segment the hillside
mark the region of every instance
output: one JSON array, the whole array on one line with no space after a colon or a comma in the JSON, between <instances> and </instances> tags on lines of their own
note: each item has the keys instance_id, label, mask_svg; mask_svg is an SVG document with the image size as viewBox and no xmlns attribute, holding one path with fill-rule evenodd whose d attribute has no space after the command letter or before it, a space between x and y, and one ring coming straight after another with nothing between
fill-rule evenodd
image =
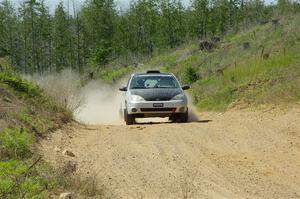
<instances>
[{"instance_id":1,"label":"hillside","mask_svg":"<svg viewBox=\"0 0 300 199\"><path fill-rule=\"evenodd\" d=\"M6 199L23 198L48 198L52 195L54 196L67 189L77 189L81 186L80 180L75 184L71 176L64 175L63 170L58 169L54 170L44 160L37 148L39 142L47 135L71 121L72 117L71 113L64 108L58 105L55 100L45 95L42 89L35 85L27 81L23 80L17 75L12 72L6 59L0 59L0 146L0 198Z\"/></svg>"},{"instance_id":2,"label":"hillside","mask_svg":"<svg viewBox=\"0 0 300 199\"><path fill-rule=\"evenodd\" d=\"M280 18L277 27L273 27L272 22L262 25L258 25L242 31L237 34L230 34L224 37L211 52L204 51L200 51L196 42L161 58L157 58L152 61L150 65L161 65L166 70L170 70L180 77L183 82L192 84L192 94L195 104L202 110L224 110L233 103L256 104L279 104L299 101L300 97L300 29L298 25L300 22L300 15L293 15ZM163 62L159 60L168 60Z\"/></svg>"},{"instance_id":3,"label":"hillside","mask_svg":"<svg viewBox=\"0 0 300 199\"><path fill-rule=\"evenodd\" d=\"M109 81L117 79L130 72L147 68L160 68L164 71L170 71L177 75L183 83L192 85L191 94L196 105L201 111L225 111L228 107L268 104L275 104L277 105L300 101L300 29L298 25L300 22L300 14L279 18L279 23L275 26L270 22L260 25L252 26L237 33L228 34L222 38L220 42L213 43L214 47L210 50L200 50L199 41L192 41L178 48L177 50L165 52L155 56L151 59L140 64L138 68L130 67L123 67L116 64L111 68L100 72L100 77ZM209 38L207 41L212 42Z\"/></svg>"}]
</instances>

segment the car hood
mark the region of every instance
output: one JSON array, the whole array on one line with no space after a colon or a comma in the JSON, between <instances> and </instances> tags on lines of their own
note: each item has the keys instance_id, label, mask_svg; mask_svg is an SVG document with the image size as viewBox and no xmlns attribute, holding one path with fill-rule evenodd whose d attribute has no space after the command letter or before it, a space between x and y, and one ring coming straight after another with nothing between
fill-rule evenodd
<instances>
[{"instance_id":1,"label":"car hood","mask_svg":"<svg viewBox=\"0 0 300 199\"><path fill-rule=\"evenodd\" d=\"M170 88L172 89L166 88L155 88L151 89L135 89L130 91L131 95L138 95L142 97L147 101L168 101L170 100L177 95L182 93L182 90L179 88Z\"/></svg>"}]
</instances>

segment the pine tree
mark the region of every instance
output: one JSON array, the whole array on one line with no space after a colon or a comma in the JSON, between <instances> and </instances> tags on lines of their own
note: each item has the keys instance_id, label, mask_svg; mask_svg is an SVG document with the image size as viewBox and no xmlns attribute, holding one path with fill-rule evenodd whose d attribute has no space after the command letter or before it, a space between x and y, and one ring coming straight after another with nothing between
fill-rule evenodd
<instances>
[{"instance_id":1,"label":"pine tree","mask_svg":"<svg viewBox=\"0 0 300 199\"><path fill-rule=\"evenodd\" d=\"M19 58L17 54L18 49L17 40L17 36L18 37L16 32L17 28L17 19L14 8L10 1L6 0L1 3L0 8L0 56L9 56L12 65L16 65L19 64Z\"/></svg>"},{"instance_id":2,"label":"pine tree","mask_svg":"<svg viewBox=\"0 0 300 199\"><path fill-rule=\"evenodd\" d=\"M162 36L167 46L171 47L172 48L178 45L184 40L185 34L184 24L183 19L184 19L183 15L184 9L180 1L174 0L175 1L165 0L160 0L160 4L161 16L162 16L160 24L160 29L162 32Z\"/></svg>"},{"instance_id":3,"label":"pine tree","mask_svg":"<svg viewBox=\"0 0 300 199\"><path fill-rule=\"evenodd\" d=\"M105 49L105 54L107 57L107 59L103 59L95 57L91 58L92 61L98 60L103 60L103 63L92 63L95 65L99 64L104 66L112 53L112 47L114 35L114 25L115 11L114 4L113 0L88 0L85 5L82 11L82 15L84 26L85 31L84 32L84 39L88 47L86 54L89 56L86 58L90 58L92 56L100 56L99 52L104 52L102 49ZM106 51L110 51L108 54Z\"/></svg>"},{"instance_id":4,"label":"pine tree","mask_svg":"<svg viewBox=\"0 0 300 199\"><path fill-rule=\"evenodd\" d=\"M45 5L44 1L45 0L41 1L38 7L38 11L39 15L37 19L37 31L36 29L37 35L37 43L38 43L37 47L37 51L40 62L41 70L40 72L50 70L48 71L52 71L53 67L52 42L52 24L50 15L49 10Z\"/></svg>"},{"instance_id":5,"label":"pine tree","mask_svg":"<svg viewBox=\"0 0 300 199\"><path fill-rule=\"evenodd\" d=\"M195 0L192 5L193 10L192 13L191 19L192 35L194 35L199 38L202 37L206 37L208 30L208 24L210 15L209 10L209 1L207 0Z\"/></svg>"},{"instance_id":6,"label":"pine tree","mask_svg":"<svg viewBox=\"0 0 300 199\"><path fill-rule=\"evenodd\" d=\"M71 39L71 33L69 25L68 16L64 8L62 1L56 8L54 17L53 22L53 45L55 64L56 71L58 72L64 69L65 68L70 68L71 66L71 51L69 43Z\"/></svg>"}]
</instances>

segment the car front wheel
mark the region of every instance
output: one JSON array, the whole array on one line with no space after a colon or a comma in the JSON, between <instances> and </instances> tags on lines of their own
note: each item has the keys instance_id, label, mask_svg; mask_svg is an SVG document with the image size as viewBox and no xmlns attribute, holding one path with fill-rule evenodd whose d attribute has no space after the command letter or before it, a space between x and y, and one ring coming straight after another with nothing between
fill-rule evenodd
<instances>
[{"instance_id":1,"label":"car front wheel","mask_svg":"<svg viewBox=\"0 0 300 199\"><path fill-rule=\"evenodd\" d=\"M186 113L183 113L179 115L179 120L181 123L185 123L188 122L188 114L189 116L188 111L187 109Z\"/></svg>"},{"instance_id":2,"label":"car front wheel","mask_svg":"<svg viewBox=\"0 0 300 199\"><path fill-rule=\"evenodd\" d=\"M128 114L127 110L125 108L124 113L124 118L127 126L128 125L133 125L135 123L135 119L134 115Z\"/></svg>"},{"instance_id":3,"label":"car front wheel","mask_svg":"<svg viewBox=\"0 0 300 199\"><path fill-rule=\"evenodd\" d=\"M188 111L187 109L186 113L182 113L176 114L170 117L170 120L173 122L185 123L188 122L189 114L188 115Z\"/></svg>"}]
</instances>

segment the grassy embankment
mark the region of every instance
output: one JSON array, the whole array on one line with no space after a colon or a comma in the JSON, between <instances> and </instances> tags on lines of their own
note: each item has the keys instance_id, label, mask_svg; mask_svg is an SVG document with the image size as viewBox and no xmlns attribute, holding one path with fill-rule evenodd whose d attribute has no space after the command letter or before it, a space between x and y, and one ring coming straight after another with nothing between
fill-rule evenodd
<instances>
[{"instance_id":1,"label":"grassy embankment","mask_svg":"<svg viewBox=\"0 0 300 199\"><path fill-rule=\"evenodd\" d=\"M81 194L88 194L89 190L95 187L88 187L82 184L88 184L81 181L64 172L64 168L55 170L43 161L36 146L39 140L44 138L47 134L67 123L71 121L72 117L71 113L56 103L55 100L45 95L42 89L31 83L22 79L17 75L13 73L7 61L3 57L0 61L0 155L0 198L48 198L52 195L57 196L62 192L69 190L75 190ZM97 193L94 190L92 194Z\"/></svg>"},{"instance_id":2,"label":"grassy embankment","mask_svg":"<svg viewBox=\"0 0 300 199\"><path fill-rule=\"evenodd\" d=\"M177 75L182 82L188 84L192 85L191 93L195 103L200 110L223 111L235 102L254 105L267 104L284 104L299 101L300 97L300 29L299 24L300 22L300 14L281 18L276 29L271 22L263 25L258 25L248 28L237 33L227 34L216 46L212 51L199 51L198 41L190 42L171 52L163 53L154 57L145 63L143 67L147 68L151 67L160 68L165 71L170 71ZM133 71L132 67L127 68L115 66L113 69L106 70L99 75L109 81L116 79L127 73ZM244 47L244 43L249 43L249 47Z\"/></svg>"}]
</instances>

